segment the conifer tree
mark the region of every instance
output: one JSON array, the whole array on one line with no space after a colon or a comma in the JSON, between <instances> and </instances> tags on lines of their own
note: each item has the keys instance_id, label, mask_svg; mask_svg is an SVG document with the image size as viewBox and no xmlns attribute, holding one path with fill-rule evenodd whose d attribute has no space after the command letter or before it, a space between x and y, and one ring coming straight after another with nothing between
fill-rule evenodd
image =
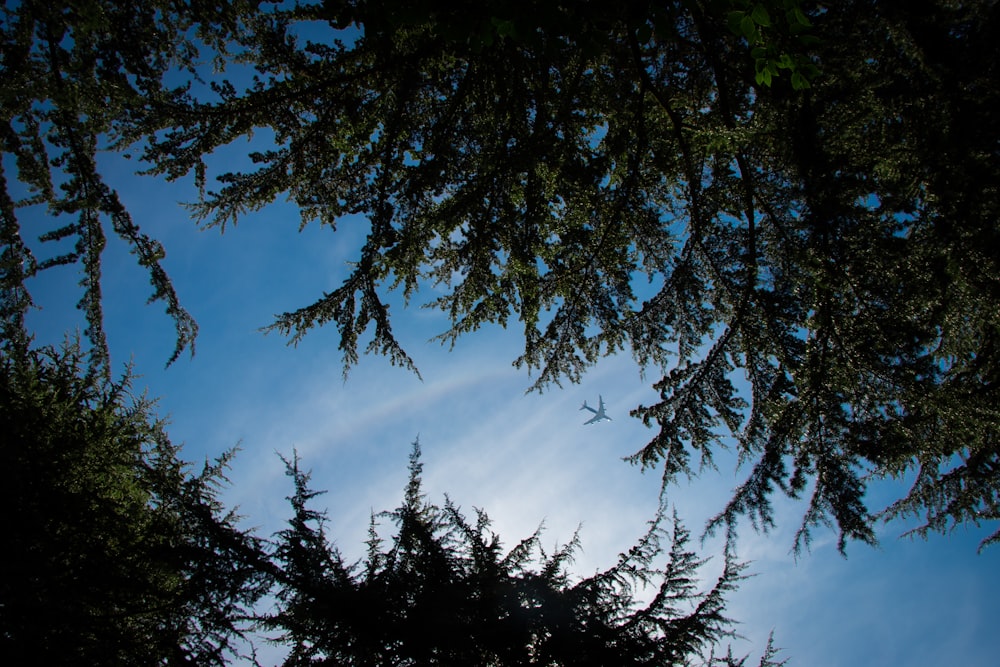
<instances>
[{"instance_id":1,"label":"conifer tree","mask_svg":"<svg viewBox=\"0 0 1000 667\"><path fill-rule=\"evenodd\" d=\"M731 633L730 622L723 614L725 595L735 589L744 568L727 550L722 575L708 591L699 592L696 577L704 562L688 549L688 535L675 516L671 524L661 513L651 522L647 534L609 569L577 580L567 570L580 543L577 537L548 555L543 549L540 528L507 552L482 509L471 522L448 497L442 507L429 503L422 492L419 443L414 443L410 459L410 475L401 507L371 517L367 557L351 565L328 542L324 513L308 506L317 495L297 457L285 463L296 490L289 499L294 512L287 528L277 534L273 556L276 572L278 610L262 620L263 627L281 633L277 640L291 646L285 665L512 665L675 665L704 664L737 666L745 663L731 656L714 659L710 649ZM387 541L378 533L379 520L389 520L395 531ZM759 665L775 665L775 650L769 643Z\"/></svg>"},{"instance_id":2,"label":"conifer tree","mask_svg":"<svg viewBox=\"0 0 1000 667\"><path fill-rule=\"evenodd\" d=\"M1000 250L998 49L1000 7L988 0L845 0L833 4L792 0L707 0L629 3L498 0L470 5L395 0L179 7L140 3L135 26L109 4L91 0L66 13L31 1L6 10L3 150L15 157L30 198L80 217L47 237L78 234L91 336L100 336L96 264L101 238L92 222L107 212L133 244L177 320L181 347L194 332L156 268L160 249L134 237L96 179L92 148L103 132L114 131L122 144L142 141L151 173L174 179L193 172L202 192L191 208L200 223L223 227L283 196L300 207L302 224L363 225L368 236L342 285L278 317L272 327L296 340L318 325L337 328L346 369L367 350L410 368L415 364L393 334L388 291L415 298L421 287L436 287L429 305L450 317L440 339L449 344L485 325L520 323L525 350L516 363L538 371L536 387L576 380L604 355L625 351L658 373L659 400L634 411L656 434L629 460L663 470L665 483L713 465L716 452L732 440L747 476L709 528L732 527L744 516L763 529L773 526L773 493L807 500L796 548L807 545L815 525L834 524L843 550L850 539L874 542L878 518L920 517L919 534L1000 519ZM218 79L201 96L162 85L167 62L189 67L192 45L178 29L197 26L206 48L226 62L226 45L256 74L248 86ZM39 267L25 249L15 215L18 199L3 200L3 308L16 321L29 302L23 279ZM214 190L205 177L212 151L263 129L275 142L254 152L252 169L220 175ZM888 508L869 508L864 495L872 480L908 477L913 487ZM67 178L67 196L56 196L45 150L51 144Z\"/></svg>"},{"instance_id":3,"label":"conifer tree","mask_svg":"<svg viewBox=\"0 0 1000 667\"><path fill-rule=\"evenodd\" d=\"M167 437L150 401L132 394L129 374L117 382L107 382L99 372L86 370L87 357L74 342L63 349L19 350L13 356L8 345L0 346L0 467L6 476L0 490L3 511L0 526L5 543L0 553L0 653L9 664L92 665L224 664L243 651L247 617L265 587L265 560L257 540L236 526L236 517L224 510L217 496L229 454L193 473Z\"/></svg>"},{"instance_id":4,"label":"conifer tree","mask_svg":"<svg viewBox=\"0 0 1000 667\"><path fill-rule=\"evenodd\" d=\"M239 0L179 5L161 0L138 0L126 3L103 0L83 0L67 3L25 0L0 7L0 156L0 320L5 336L17 334L32 303L27 283L39 271L61 265L79 265L82 294L78 307L84 312L87 336L93 346L92 362L109 377L110 367L104 331L101 280L101 261L109 234L121 237L149 277L153 292L149 301L163 301L176 327L176 346L170 361L192 345L198 329L194 320L184 309L162 264L165 248L145 232L121 202L120 195L99 170L98 155L123 151L121 129L154 107L182 106L203 58L220 64L227 55L226 46L256 2ZM32 248L36 239L55 248L47 257ZM44 209L33 216L24 214L27 207ZM168 84L169 76L183 84Z\"/></svg>"}]
</instances>

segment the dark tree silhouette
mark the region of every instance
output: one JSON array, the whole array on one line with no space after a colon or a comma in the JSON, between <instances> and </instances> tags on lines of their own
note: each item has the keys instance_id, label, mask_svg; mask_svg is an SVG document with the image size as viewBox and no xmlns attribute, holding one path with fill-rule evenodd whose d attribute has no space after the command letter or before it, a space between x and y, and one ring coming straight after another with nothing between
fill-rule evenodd
<instances>
[{"instance_id":1,"label":"dark tree silhouette","mask_svg":"<svg viewBox=\"0 0 1000 667\"><path fill-rule=\"evenodd\" d=\"M924 521L917 534L1000 519L1000 217L998 141L1000 6L989 0L847 0L831 3L779 0L681 0L647 3L492 1L469 5L391 0L278 5L140 2L126 11L92 0L66 11L31 1L4 10L3 152L13 156L28 197L2 200L4 321L17 322L30 302L23 282L39 267L21 239L16 205L43 201L77 222L45 231L45 239L76 235L77 250L50 263L82 260L89 333L100 342L98 280L102 214L129 240L179 324L178 350L194 333L157 264L162 250L125 219L94 168L94 148L108 131L123 146L136 141L152 173L175 179L192 172L203 192L191 209L200 222L221 227L286 195L301 209L302 224L362 224L368 236L343 284L309 304L277 316L273 328L296 340L317 325L336 326L347 368L366 350L414 367L393 333L386 292L397 288L410 298L430 282L437 290L430 304L451 318L440 339L450 343L486 324L520 321L526 346L516 363L539 369L537 385L577 379L603 355L628 350L643 367L662 370L657 403L633 411L657 434L630 459L641 466L662 466L665 483L708 464L731 435L747 478L709 527L732 527L744 515L763 530L773 525L773 493L808 499L796 546L806 545L816 524L836 524L842 550L850 538L874 543L876 519L915 515ZM171 63L194 70L192 31L224 65L227 45L256 76L247 85L217 80L201 92L162 85ZM218 190L207 188L207 155L262 128L274 144L260 146L248 171L220 174ZM871 480L908 477L914 485L888 508L870 508L863 497ZM53 155L66 190L50 175Z\"/></svg>"},{"instance_id":2,"label":"dark tree silhouette","mask_svg":"<svg viewBox=\"0 0 1000 667\"><path fill-rule=\"evenodd\" d=\"M724 613L725 597L744 576L727 546L722 572L713 587L699 592L696 577L704 563L687 546L688 535L675 516L668 530L661 510L644 537L607 570L574 582L567 569L578 546L577 538L548 556L541 546L540 529L506 553L482 510L471 523L449 499L442 508L428 503L421 491L420 449L414 442L404 502L398 509L372 517L367 558L351 566L326 541L324 514L308 507L315 495L296 459L286 464L295 486L290 524L268 543L237 527L235 514L224 509L217 496L231 452L192 475L153 412L153 402L132 394L129 374L113 383L89 365L76 342L61 349L0 345L0 466L9 477L0 494L5 511L0 526L6 539L0 562L0 653L17 664L222 665L237 657L254 659L253 642L260 630L279 633L275 640L291 650L285 664L390 665L683 665L742 665L745 661L710 653L733 631ZM387 544L378 536L376 518L388 519L397 529ZM759 665L774 665L775 650L769 641Z\"/></svg>"},{"instance_id":3,"label":"dark tree silhouette","mask_svg":"<svg viewBox=\"0 0 1000 667\"><path fill-rule=\"evenodd\" d=\"M235 517L224 511L217 497L228 455L193 474L178 457L149 401L132 395L129 375L115 383L84 369L86 357L74 343L61 350L20 350L12 357L6 344L0 350L0 467L6 478L0 489L4 546L0 553L0 653L9 664L91 665L223 664L242 649L247 618L266 585L263 553L257 540L235 526Z\"/></svg>"},{"instance_id":4,"label":"dark tree silhouette","mask_svg":"<svg viewBox=\"0 0 1000 667\"><path fill-rule=\"evenodd\" d=\"M226 56L226 45L255 2L174 3L162 0L138 0L126 4L105 0L58 3L27 0L0 7L0 152L4 156L0 166L0 310L5 336L18 332L32 300L25 283L39 271L56 266L80 264L82 296L79 305L85 315L87 336L94 345L93 363L110 377L101 294L101 260L109 232L123 239L149 276L153 291L149 301L163 301L176 326L176 345L171 361L194 342L198 327L183 307L161 263L165 252L162 244L144 233L98 169L98 153L120 148L122 126L152 108L182 104L201 58L200 49L219 61ZM55 255L39 258L26 242L19 209L32 205L44 205L47 211L29 226L30 235L55 246ZM185 85L167 85L167 75L180 73ZM5 171L14 165L17 181L11 182ZM74 240L71 250L66 251L59 241Z\"/></svg>"},{"instance_id":5,"label":"dark tree silhouette","mask_svg":"<svg viewBox=\"0 0 1000 667\"><path fill-rule=\"evenodd\" d=\"M263 627L280 633L280 641L293 646L285 665L526 665L570 666L744 664L730 655L715 659L709 650L731 633L729 620L723 615L725 594L735 589L744 568L727 551L720 579L708 591L698 592L696 576L704 562L687 548L688 533L675 517L667 530L662 512L650 524L649 532L608 570L574 581L566 569L579 545L576 535L568 544L547 555L541 546L540 529L506 552L482 509L471 522L447 497L443 507L428 503L421 492L420 446L415 441L410 459L410 476L401 507L371 517L367 557L351 566L328 541L324 513L309 507L319 493L309 488L309 475L300 469L298 457L285 462L295 488L289 527L277 534L273 556L276 568L278 611L262 620ZM388 519L396 530L388 542L379 536L377 519ZM774 665L775 650L769 642L759 665Z\"/></svg>"}]
</instances>

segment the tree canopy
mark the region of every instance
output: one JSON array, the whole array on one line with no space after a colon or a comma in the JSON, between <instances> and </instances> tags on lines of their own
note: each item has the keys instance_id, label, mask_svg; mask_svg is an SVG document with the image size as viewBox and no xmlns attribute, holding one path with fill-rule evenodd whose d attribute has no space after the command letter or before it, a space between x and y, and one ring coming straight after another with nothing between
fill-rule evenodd
<instances>
[{"instance_id":1,"label":"tree canopy","mask_svg":"<svg viewBox=\"0 0 1000 667\"><path fill-rule=\"evenodd\" d=\"M132 227L93 167L94 145L108 132L123 146L139 142L150 173L174 179L193 172L202 192L191 211L203 224L224 226L284 195L300 208L303 223L337 228L350 213L364 216L367 238L345 283L314 302L279 315L272 327L296 340L317 325L336 326L346 367L365 349L412 368L412 360L393 335L385 294L395 288L411 298L429 284L442 292L426 305L449 315L448 343L487 324L521 323L525 346L516 363L538 371L536 387L578 379L604 355L628 350L641 366L662 370L658 401L632 413L658 431L630 460L645 467L662 466L665 483L713 462L713 453L732 442L748 476L709 527L732 526L743 516L765 529L773 524L772 493L809 498L796 546L806 545L816 524L834 523L842 538L874 542L877 518L920 516L923 532L1000 519L1000 399L1000 228L998 221L998 7L988 0L846 0L842 2L703 0L648 3L484 2L469 7L430 2L219 3L191 8L142 1L127 14L94 0L64 11L28 1L4 11L4 152L18 159L18 177L35 200L78 220L45 236L78 235L78 249L67 261L82 259L90 335L100 340L96 263L100 214L131 241L178 324L178 349L190 343L193 327L157 266L160 248ZM37 268L20 238L16 198L4 189L4 317L16 319L29 303L23 280ZM196 48L255 73L248 85L215 79L204 91L164 84L171 65L192 71ZM208 156L216 149L264 128L275 141L252 155L253 169L218 175L217 189L207 187ZM886 509L868 507L863 496L872 479L912 478L910 491ZM59 196L46 163L49 145L66 180Z\"/></svg>"},{"instance_id":2,"label":"tree canopy","mask_svg":"<svg viewBox=\"0 0 1000 667\"><path fill-rule=\"evenodd\" d=\"M227 456L193 474L168 439L150 401L131 395L130 375L115 383L85 369L87 356L73 343L63 349L19 350L13 356L6 345L0 348L0 466L7 477L0 492L4 546L0 553L0 653L16 664L224 665L241 652L248 621L267 584L261 540L236 527L236 517L217 499Z\"/></svg>"},{"instance_id":3,"label":"tree canopy","mask_svg":"<svg viewBox=\"0 0 1000 667\"><path fill-rule=\"evenodd\" d=\"M705 563L687 548L688 534L675 517L668 531L662 511L650 524L648 533L609 569L575 581L566 569L579 545L577 537L548 555L542 547L541 528L506 552L482 509L471 523L449 498L442 507L427 502L422 490L419 443L414 442L403 503L397 509L371 516L367 556L350 565L328 541L325 514L309 507L316 495L297 458L286 462L296 490L289 499L294 511L287 528L276 535L273 553L278 604L275 613L262 619L263 628L281 633L278 640L291 648L284 665L616 665L704 665L737 667L746 663L730 654L716 658L713 648L732 631L723 611L725 595L736 587L744 567L727 551L721 574L712 588L699 592L696 576ZM396 530L387 542L378 534L378 519L388 519ZM769 642L758 665L777 666L776 651Z\"/></svg>"},{"instance_id":4,"label":"tree canopy","mask_svg":"<svg viewBox=\"0 0 1000 667\"><path fill-rule=\"evenodd\" d=\"M397 510L372 516L367 557L350 565L328 541L324 513L310 507L316 495L297 458L286 465L294 484L288 527L266 540L236 526L237 518L218 498L227 456L192 475L152 412L152 402L131 395L128 375L116 383L91 368L77 344L60 349L0 350L0 462L9 479L2 488L4 544L0 585L0 649L8 660L28 664L224 665L240 657L259 665L253 641L263 632L269 641L287 649L285 665L690 665L741 667L747 659L714 655L719 644L734 633L724 610L726 597L740 582L744 568L727 549L717 582L703 591L696 581L705 564L687 547L688 535L675 516L668 532L662 512L651 522L648 532L609 569L578 580L568 572L578 539L546 555L538 530L506 553L484 510L470 523L449 499L442 508L427 502L423 494L419 445L414 442L404 502ZM776 650L769 640L758 665L776 667ZM397 529L387 543L377 533L380 519L388 519Z\"/></svg>"},{"instance_id":5,"label":"tree canopy","mask_svg":"<svg viewBox=\"0 0 1000 667\"><path fill-rule=\"evenodd\" d=\"M107 240L106 225L127 244L139 264L148 271L153 291L149 301L163 301L176 326L177 342L171 361L195 341L197 325L181 304L161 263L165 252L161 244L144 233L98 169L98 154L122 146L119 134L123 126L156 106L182 102L189 84L169 85L168 74L197 78L201 46L220 62L241 19L255 4L239 2L195 3L182 7L161 0L141 1L126 6L116 2L94 1L51 3L30 0L4 4L0 14L0 70L4 76L0 92L0 241L0 302L5 336L17 335L32 298L24 283L39 271L59 265L82 264L80 309L85 313L88 337L94 345L96 365L108 371L101 291L101 260ZM18 210L33 205L45 205L52 225L35 233L41 241L57 247L54 255L40 260L24 240ZM72 249L64 252L58 241L73 239ZM16 180L11 183L6 172L13 166Z\"/></svg>"}]
</instances>

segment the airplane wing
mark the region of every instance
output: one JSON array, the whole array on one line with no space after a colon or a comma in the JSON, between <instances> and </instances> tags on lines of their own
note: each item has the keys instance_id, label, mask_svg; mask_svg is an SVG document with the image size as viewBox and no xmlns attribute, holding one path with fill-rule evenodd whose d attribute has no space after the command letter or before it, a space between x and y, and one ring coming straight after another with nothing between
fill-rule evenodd
<instances>
[{"instance_id":1,"label":"airplane wing","mask_svg":"<svg viewBox=\"0 0 1000 667\"><path fill-rule=\"evenodd\" d=\"M602 396L599 396L599 407L596 409L589 406L585 401L580 409L583 410L585 409L595 414L594 416L583 424L588 425L607 420L607 421L611 421L610 417L606 415L605 408Z\"/></svg>"}]
</instances>

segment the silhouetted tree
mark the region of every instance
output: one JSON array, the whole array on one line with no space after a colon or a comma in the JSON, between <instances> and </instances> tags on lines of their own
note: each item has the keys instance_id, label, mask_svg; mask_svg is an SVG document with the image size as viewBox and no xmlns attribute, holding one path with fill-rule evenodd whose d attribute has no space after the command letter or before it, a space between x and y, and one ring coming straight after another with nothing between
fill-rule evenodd
<instances>
[{"instance_id":1,"label":"silhouetted tree","mask_svg":"<svg viewBox=\"0 0 1000 667\"><path fill-rule=\"evenodd\" d=\"M334 324L347 367L366 349L413 368L392 330L385 291L399 288L408 299L429 282L451 325L440 338L448 343L488 323L522 322L525 348L517 363L539 370L536 386L578 378L603 355L628 349L642 366L663 369L658 401L633 413L659 432L630 460L643 466L663 466L665 483L708 464L729 435L749 473L710 527L733 526L744 515L765 530L773 524L773 492L809 498L796 546L807 544L814 525L836 523L842 550L849 538L873 542L875 519L912 515L925 519L917 533L1000 519L1000 226L998 137L1000 6L988 0L845 0L838 2L707 0L638 3L517 1L456 3L348 0L258 8L238 3L188 9L141 2L136 32L119 51L108 26L131 26L124 13L96 0L66 11L32 2L5 10L5 152L12 153L33 201L56 202L55 211L80 213L79 223L47 235L79 234L91 335L99 329L94 262L101 241L92 223L102 210L92 157L99 132L116 131L122 142L145 140L151 171L174 179L192 171L204 192L192 210L199 221L220 227L285 195L301 208L302 224L355 224L348 214L364 215L367 238L343 284L310 304L278 316L273 328L296 340L317 325ZM211 53L229 43L256 75L245 91L223 81L199 94L161 86L170 58L189 68L192 43L171 29L200 25ZM15 319L27 305L23 278L36 269L18 234L13 196L3 201L5 313ZM263 127L275 143L259 147L247 172L221 174L219 190L204 189L208 154ZM911 490L879 515L864 502L869 480L909 475ZM43 145L47 136L68 179L66 196L55 196ZM153 268L160 251L133 241L141 260ZM192 329L183 312L172 306L184 346Z\"/></svg>"},{"instance_id":2,"label":"silhouetted tree","mask_svg":"<svg viewBox=\"0 0 1000 667\"><path fill-rule=\"evenodd\" d=\"M815 524L836 523L842 550L848 538L874 542L875 517L863 499L869 480L916 473L912 489L882 515L916 515L927 521L917 532L1000 518L1000 219L996 183L998 51L993 44L1000 13L994 2L842 2L789 4L781 28L766 40L813 78L811 86L796 91L788 78L763 86L754 33L780 28L774 3L488 4L473 18L429 3L407 13L401 3L328 3L271 18L249 47L261 76L254 88L176 118L177 124L146 156L171 176L198 167L209 150L250 128L269 127L278 139L274 149L259 152L255 170L227 175L193 209L200 219L222 226L286 193L300 205L303 221L333 226L347 213L365 213L370 230L350 277L313 304L279 316L274 327L296 339L315 325L334 323L348 366L356 360L361 333L374 324L368 349L411 367L412 361L395 341L381 288L400 287L409 298L425 281L445 292L431 303L452 318L441 339L451 342L487 323L523 322L525 353L516 362L539 370L537 385L576 379L602 355L627 348L641 364L661 367L660 401L634 413L659 433L630 460L643 466L663 466L665 481L709 465L724 436L732 435L749 474L712 526L732 526L745 514L762 529L772 525L772 493L809 499L795 548L805 545ZM345 32L312 41L294 37L302 19L324 20ZM468 21L480 21L486 33L470 32Z\"/></svg>"},{"instance_id":3,"label":"silhouetted tree","mask_svg":"<svg viewBox=\"0 0 1000 667\"><path fill-rule=\"evenodd\" d=\"M129 374L117 383L84 369L86 357L74 343L64 349L22 350L13 357L6 345L0 347L0 468L6 476L0 490L2 547L0 557L0 652L8 664L101 665L223 664L243 648L244 624L266 583L264 558L257 540L235 526L233 514L224 512L217 496L229 454L193 474L168 439L150 401L132 395Z\"/></svg>"},{"instance_id":4,"label":"silhouetted tree","mask_svg":"<svg viewBox=\"0 0 1000 667\"><path fill-rule=\"evenodd\" d=\"M198 327L182 306L162 265L164 247L142 231L98 169L98 153L119 147L121 127L153 107L182 105L202 57L222 62L229 36L240 29L241 19L258 4L253 0L179 4L163 0L138 0L125 4L108 0L88 0L66 3L27 0L0 7L0 152L4 158L0 166L0 321L8 335L19 330L32 299L24 283L40 270L61 265L80 264L82 295L79 305L86 317L86 334L94 346L93 362L107 374L110 370L103 326L101 290L101 260L109 231L123 240L149 275L153 290L150 301L162 300L176 325L177 341L171 361L193 342ZM33 203L47 208L30 226L28 235L53 244L57 254L39 259L27 244L19 210ZM4 172L13 165L16 169L16 187ZM167 75L180 73L179 83L167 84ZM68 252L58 242L75 241Z\"/></svg>"},{"instance_id":5,"label":"silhouetted tree","mask_svg":"<svg viewBox=\"0 0 1000 667\"><path fill-rule=\"evenodd\" d=\"M506 553L485 512L479 509L471 523L447 497L444 508L428 503L421 491L420 446L415 442L410 459L410 474L402 505L377 517L391 521L396 531L387 543L378 535L376 515L371 516L367 557L351 566L327 540L324 513L308 507L319 493L309 488L309 475L300 469L298 457L286 463L296 491L289 499L294 512L287 528L276 535L274 558L277 575L277 612L262 620L263 627L281 632L278 640L293 647L284 664L388 665L686 665L706 659L710 664L743 665L730 655L717 661L706 653L731 632L723 612L724 596L736 587L744 567L727 552L723 571L712 589L699 593L695 577L703 564L687 547L688 534L675 517L668 532L661 512L651 524L648 533L609 569L575 582L566 569L579 545L577 537L550 555L541 548L540 529ZM775 651L769 643L760 665L774 665Z\"/></svg>"}]
</instances>

